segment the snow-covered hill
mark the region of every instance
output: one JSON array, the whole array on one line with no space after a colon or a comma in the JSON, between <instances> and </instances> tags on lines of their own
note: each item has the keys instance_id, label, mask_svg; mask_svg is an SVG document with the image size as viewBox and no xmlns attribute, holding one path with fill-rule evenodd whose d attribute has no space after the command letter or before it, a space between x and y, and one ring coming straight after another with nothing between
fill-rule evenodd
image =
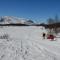
<instances>
[{"instance_id":1,"label":"snow-covered hill","mask_svg":"<svg viewBox=\"0 0 60 60\"><path fill-rule=\"evenodd\" d=\"M0 28L0 37L2 36L4 38L0 38L0 56L0 60L60 60L60 41L59 40L60 38L59 38L55 41L50 41L46 39L44 40L42 37L42 33L45 32L47 33L47 31L42 27L31 26L27 27L28 26L23 27L25 26L21 27L23 26L17 27L19 26L15 27L10 27L12 26L8 27L7 26L5 27ZM5 38L6 37L8 38Z\"/></svg>"},{"instance_id":2,"label":"snow-covered hill","mask_svg":"<svg viewBox=\"0 0 60 60\"><path fill-rule=\"evenodd\" d=\"M0 18L0 24L9 24L14 23L18 24L16 23L23 24L29 24L30 25L34 22L28 19L20 18L19 18L11 16L3 16L1 17Z\"/></svg>"}]
</instances>

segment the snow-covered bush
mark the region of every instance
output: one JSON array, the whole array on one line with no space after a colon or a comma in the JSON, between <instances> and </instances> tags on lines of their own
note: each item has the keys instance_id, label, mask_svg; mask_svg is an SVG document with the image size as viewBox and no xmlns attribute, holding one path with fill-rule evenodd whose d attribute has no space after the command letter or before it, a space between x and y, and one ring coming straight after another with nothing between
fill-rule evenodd
<instances>
[{"instance_id":1,"label":"snow-covered bush","mask_svg":"<svg viewBox=\"0 0 60 60\"><path fill-rule=\"evenodd\" d=\"M1 35L0 38L1 39L8 39L9 37L9 35L7 34L3 34L5 35Z\"/></svg>"}]
</instances>

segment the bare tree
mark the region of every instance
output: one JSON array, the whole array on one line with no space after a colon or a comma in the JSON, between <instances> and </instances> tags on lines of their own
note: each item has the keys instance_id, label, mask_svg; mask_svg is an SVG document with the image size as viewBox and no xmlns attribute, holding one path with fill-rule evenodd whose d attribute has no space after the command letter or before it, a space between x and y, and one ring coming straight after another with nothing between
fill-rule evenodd
<instances>
[{"instance_id":1,"label":"bare tree","mask_svg":"<svg viewBox=\"0 0 60 60\"><path fill-rule=\"evenodd\" d=\"M60 22L58 16L59 15L56 15L54 21L56 26L55 26L54 30L56 34L58 33L58 29L57 24L58 23Z\"/></svg>"},{"instance_id":2,"label":"bare tree","mask_svg":"<svg viewBox=\"0 0 60 60\"><path fill-rule=\"evenodd\" d=\"M52 32L52 28L53 30L56 34L58 33L58 29L57 24L58 23L60 22L57 14L54 19L50 18L48 20L48 24L50 29L51 27L50 32L51 34Z\"/></svg>"}]
</instances>

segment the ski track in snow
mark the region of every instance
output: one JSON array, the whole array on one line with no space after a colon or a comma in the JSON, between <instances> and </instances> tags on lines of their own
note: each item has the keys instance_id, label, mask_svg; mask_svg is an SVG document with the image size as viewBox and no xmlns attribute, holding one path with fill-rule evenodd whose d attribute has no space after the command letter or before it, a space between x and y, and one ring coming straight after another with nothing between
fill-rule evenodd
<instances>
[{"instance_id":1,"label":"ski track in snow","mask_svg":"<svg viewBox=\"0 0 60 60\"><path fill-rule=\"evenodd\" d=\"M36 27L34 26L32 27L6 27L0 28L0 37L2 35L3 37L4 34L8 34L9 36L9 38L7 39L0 39L0 60L60 60L60 42L58 38L56 41L50 41L46 39L42 39L42 32L47 32L44 28L40 27Z\"/></svg>"}]
</instances>

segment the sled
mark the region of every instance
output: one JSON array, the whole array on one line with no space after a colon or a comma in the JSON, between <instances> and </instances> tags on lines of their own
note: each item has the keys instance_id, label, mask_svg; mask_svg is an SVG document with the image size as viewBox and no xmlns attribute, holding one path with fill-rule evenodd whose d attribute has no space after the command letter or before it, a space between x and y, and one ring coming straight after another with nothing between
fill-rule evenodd
<instances>
[{"instance_id":1,"label":"sled","mask_svg":"<svg viewBox=\"0 0 60 60\"><path fill-rule=\"evenodd\" d=\"M55 40L54 39L54 35L50 35L46 38L49 39L51 41Z\"/></svg>"}]
</instances>

